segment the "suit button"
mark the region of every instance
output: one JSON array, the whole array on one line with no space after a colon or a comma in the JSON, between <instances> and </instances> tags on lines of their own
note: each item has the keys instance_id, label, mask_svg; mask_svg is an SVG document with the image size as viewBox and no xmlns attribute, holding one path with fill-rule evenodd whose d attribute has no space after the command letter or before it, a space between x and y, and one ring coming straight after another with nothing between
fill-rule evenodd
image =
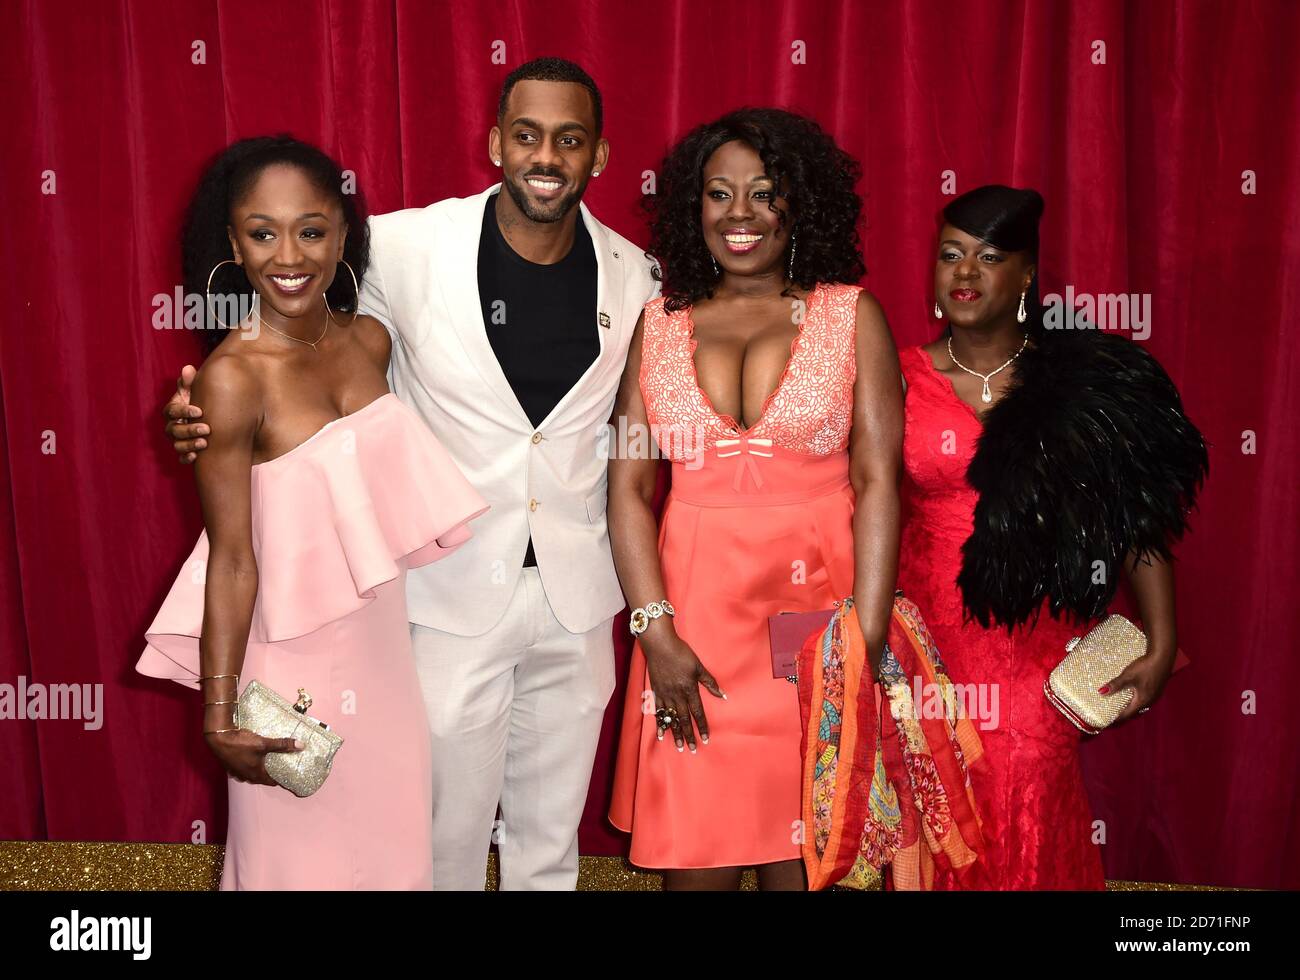
<instances>
[{"instance_id":1,"label":"suit button","mask_svg":"<svg viewBox=\"0 0 1300 980\"><path fill-rule=\"evenodd\" d=\"M542 441L543 437L540 432L536 432L531 436L531 441L534 445L538 444Z\"/></svg>"},{"instance_id":2,"label":"suit button","mask_svg":"<svg viewBox=\"0 0 1300 980\"><path fill-rule=\"evenodd\" d=\"M530 511L536 511L539 506L539 501L534 498L529 500L529 507Z\"/></svg>"}]
</instances>

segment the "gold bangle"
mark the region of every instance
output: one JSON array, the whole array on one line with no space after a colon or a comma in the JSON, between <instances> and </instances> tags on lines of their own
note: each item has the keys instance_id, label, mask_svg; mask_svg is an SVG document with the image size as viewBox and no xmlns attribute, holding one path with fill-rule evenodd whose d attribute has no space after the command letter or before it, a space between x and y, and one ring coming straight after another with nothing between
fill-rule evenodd
<instances>
[{"instance_id":1,"label":"gold bangle","mask_svg":"<svg viewBox=\"0 0 1300 980\"><path fill-rule=\"evenodd\" d=\"M220 700L209 702L203 702L204 706L213 705L234 704L239 702L235 699L231 699L227 700Z\"/></svg>"},{"instance_id":2,"label":"gold bangle","mask_svg":"<svg viewBox=\"0 0 1300 980\"><path fill-rule=\"evenodd\" d=\"M238 677L239 673L224 673L226 674L209 675L200 677L201 680L215 679L229 677Z\"/></svg>"},{"instance_id":3,"label":"gold bangle","mask_svg":"<svg viewBox=\"0 0 1300 980\"><path fill-rule=\"evenodd\" d=\"M227 733L239 731L241 729L235 728L227 728L229 729L213 730L204 730L203 735Z\"/></svg>"}]
</instances>

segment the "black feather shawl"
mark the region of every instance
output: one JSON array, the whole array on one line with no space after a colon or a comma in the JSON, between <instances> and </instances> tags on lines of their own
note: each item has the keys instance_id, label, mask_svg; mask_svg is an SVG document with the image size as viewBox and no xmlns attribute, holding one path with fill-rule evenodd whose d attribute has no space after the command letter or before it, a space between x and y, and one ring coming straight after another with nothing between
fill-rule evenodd
<instances>
[{"instance_id":1,"label":"black feather shawl","mask_svg":"<svg viewBox=\"0 0 1300 980\"><path fill-rule=\"evenodd\" d=\"M1183 535L1195 496L1208 471L1208 456L1202 434L1184 415L1178 391L1158 362L1137 344L1120 335L1090 329L1049 332L1016 360L1011 388L985 416L984 428L966 478L979 495L972 534L965 543L958 582L967 613L986 628L993 622L1010 627L1036 619L1046 596L1052 616L1086 620L1102 615L1115 594L1124 560L1130 551L1170 558L1169 545Z\"/></svg>"}]
</instances>

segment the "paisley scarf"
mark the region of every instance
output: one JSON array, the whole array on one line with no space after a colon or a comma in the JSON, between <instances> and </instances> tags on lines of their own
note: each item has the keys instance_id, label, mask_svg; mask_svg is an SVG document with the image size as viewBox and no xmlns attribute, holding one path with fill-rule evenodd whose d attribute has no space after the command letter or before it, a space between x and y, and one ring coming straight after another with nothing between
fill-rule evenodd
<instances>
[{"instance_id":1,"label":"paisley scarf","mask_svg":"<svg viewBox=\"0 0 1300 980\"><path fill-rule=\"evenodd\" d=\"M954 686L915 604L899 595L895 601L878 684L871 681L864 639L851 598L843 601L827 627L805 640L798 661L799 698L803 725L803 854L811 890L837 885L872 888L880 870L889 865L896 890L930 889L936 865L960 871L980 859L985 845L967 768L982 759L982 747L971 720L963 715ZM915 705L913 690L929 692Z\"/></svg>"}]
</instances>

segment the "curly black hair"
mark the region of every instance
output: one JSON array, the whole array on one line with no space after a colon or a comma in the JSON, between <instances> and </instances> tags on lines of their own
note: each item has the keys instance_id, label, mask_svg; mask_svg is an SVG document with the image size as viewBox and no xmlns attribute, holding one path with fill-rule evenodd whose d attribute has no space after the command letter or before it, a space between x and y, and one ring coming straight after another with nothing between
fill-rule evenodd
<instances>
[{"instance_id":1,"label":"curly black hair","mask_svg":"<svg viewBox=\"0 0 1300 980\"><path fill-rule=\"evenodd\" d=\"M668 152L661 166L658 192L642 199L650 219L651 238L647 256L659 262L667 310L679 310L711 295L717 276L703 237L700 212L703 190L703 165L722 144L738 140L755 149L789 207L789 214L770 202L782 227L792 221L790 232L798 234L792 277L794 284L807 291L820 282L855 283L865 275L859 226L862 202L854 187L861 174L860 165L813 120L785 110L773 108L742 108L692 130Z\"/></svg>"},{"instance_id":2,"label":"curly black hair","mask_svg":"<svg viewBox=\"0 0 1300 980\"><path fill-rule=\"evenodd\" d=\"M360 284L369 263L369 232L364 198L359 190L345 194L343 170L331 157L316 146L283 134L242 139L227 147L206 167L187 209L182 232L182 273L186 295L205 295L210 273L220 262L234 258L227 233L231 212L268 166L286 163L301 170L315 185L338 200L348 229L343 258L350 264ZM213 294L237 294L251 304L254 291L241 266L227 265L219 269L211 284ZM350 275L336 275L325 296L331 308L346 313L354 313L358 299ZM208 302L204 302L204 340L208 352L216 348L227 332Z\"/></svg>"}]
</instances>

